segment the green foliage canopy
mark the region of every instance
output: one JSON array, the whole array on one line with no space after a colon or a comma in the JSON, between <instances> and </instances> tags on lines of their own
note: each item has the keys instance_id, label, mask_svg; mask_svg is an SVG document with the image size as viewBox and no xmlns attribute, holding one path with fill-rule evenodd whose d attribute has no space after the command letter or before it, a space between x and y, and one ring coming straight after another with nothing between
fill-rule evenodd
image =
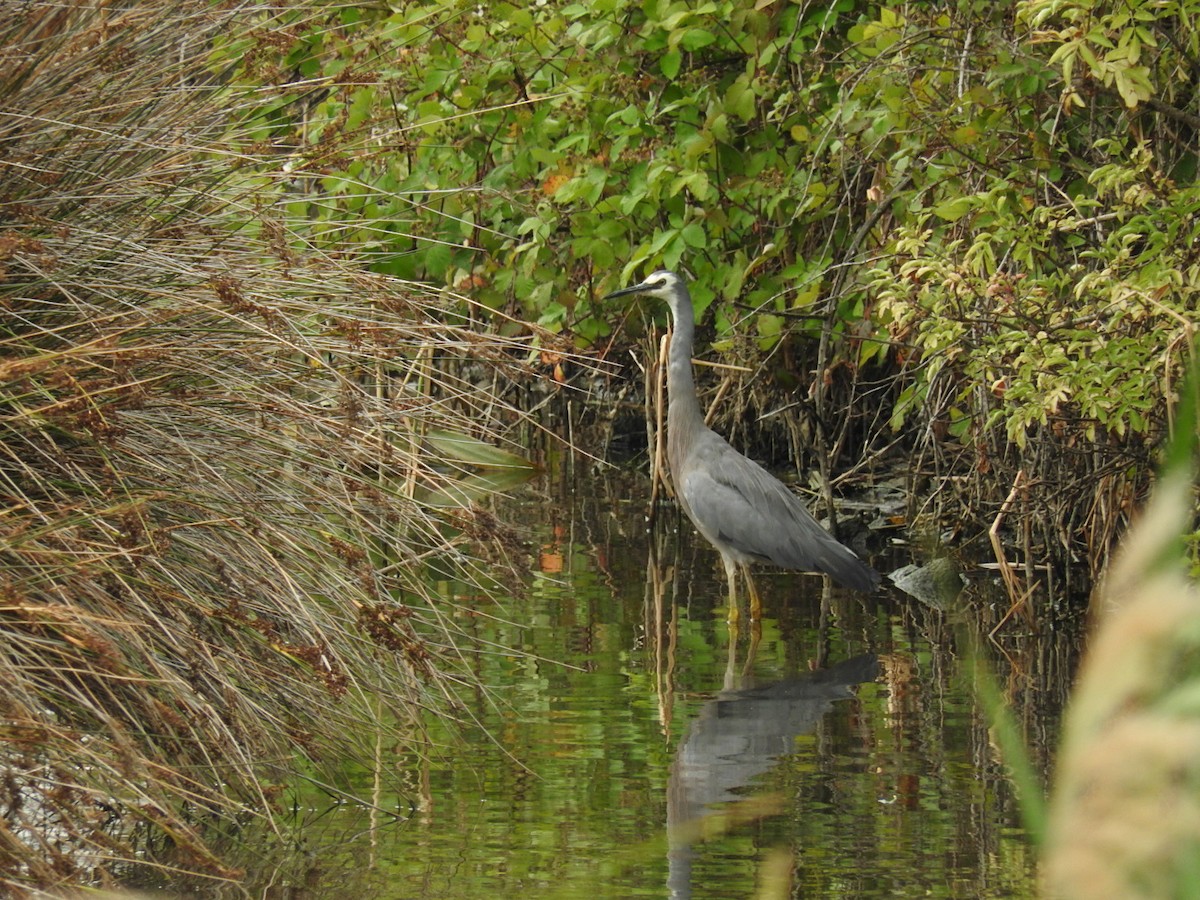
<instances>
[{"instance_id":1,"label":"green foliage canopy","mask_svg":"<svg viewBox=\"0 0 1200 900\"><path fill-rule=\"evenodd\" d=\"M780 355L793 383L873 364L893 382L870 411L918 443L933 435L958 442L977 473L1032 466L1030 447L1049 442L1057 459L1080 440L1106 446L1102 472L1147 472L1181 354L1195 325L1196 114L1192 112L1197 55L1197 2L1092 3L1081 0L887 5L841 0L821 4L735 0L604 0L595 3L342 5L322 18L297 17L292 31L230 36L215 58L241 60L239 80L265 86L263 105L245 110L259 137L289 157L290 180L275 187L289 226L339 249L373 253L378 271L445 286L490 309L571 335L583 347L608 344L623 314L595 302L600 290L658 265L684 269L694 278L696 310L715 321L716 349Z\"/></svg>"}]
</instances>

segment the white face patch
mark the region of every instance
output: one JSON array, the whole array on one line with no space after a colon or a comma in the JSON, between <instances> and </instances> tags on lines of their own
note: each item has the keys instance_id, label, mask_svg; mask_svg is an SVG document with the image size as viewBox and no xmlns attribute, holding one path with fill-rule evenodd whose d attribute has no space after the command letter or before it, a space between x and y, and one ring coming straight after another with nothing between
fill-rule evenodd
<instances>
[{"instance_id":1,"label":"white face patch","mask_svg":"<svg viewBox=\"0 0 1200 900\"><path fill-rule=\"evenodd\" d=\"M663 272L650 276L645 283L645 287L648 292L658 293L672 290L674 276L669 273Z\"/></svg>"}]
</instances>

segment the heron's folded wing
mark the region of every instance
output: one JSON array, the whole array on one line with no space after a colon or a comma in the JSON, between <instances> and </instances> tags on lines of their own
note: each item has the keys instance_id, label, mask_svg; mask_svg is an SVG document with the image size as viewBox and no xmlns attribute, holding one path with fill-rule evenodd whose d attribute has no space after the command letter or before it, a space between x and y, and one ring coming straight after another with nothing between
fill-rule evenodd
<instances>
[{"instance_id":1,"label":"heron's folded wing","mask_svg":"<svg viewBox=\"0 0 1200 900\"><path fill-rule=\"evenodd\" d=\"M878 584L878 575L818 524L799 499L762 467L738 453L719 437L720 443L708 442L690 455L678 485L701 533L749 557L767 560L782 567L826 572L839 582L855 589L870 590Z\"/></svg>"}]
</instances>

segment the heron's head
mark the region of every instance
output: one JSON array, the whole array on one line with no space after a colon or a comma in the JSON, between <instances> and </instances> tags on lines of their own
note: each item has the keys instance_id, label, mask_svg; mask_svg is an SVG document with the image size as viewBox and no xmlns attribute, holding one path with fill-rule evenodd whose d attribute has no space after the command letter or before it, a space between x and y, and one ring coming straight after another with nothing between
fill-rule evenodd
<instances>
[{"instance_id":1,"label":"heron's head","mask_svg":"<svg viewBox=\"0 0 1200 900\"><path fill-rule=\"evenodd\" d=\"M686 288L682 279L674 273L664 270L658 270L640 283L607 294L604 299L636 294L644 294L664 300L670 303L682 296L686 296Z\"/></svg>"}]
</instances>

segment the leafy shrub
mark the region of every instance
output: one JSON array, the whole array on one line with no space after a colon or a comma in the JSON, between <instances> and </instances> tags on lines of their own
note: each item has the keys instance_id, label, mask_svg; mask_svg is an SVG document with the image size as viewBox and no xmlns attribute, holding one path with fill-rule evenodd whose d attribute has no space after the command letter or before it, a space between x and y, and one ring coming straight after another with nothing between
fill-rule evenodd
<instances>
[{"instance_id":1,"label":"leafy shrub","mask_svg":"<svg viewBox=\"0 0 1200 900\"><path fill-rule=\"evenodd\" d=\"M320 234L324 246L370 248L378 271L455 288L485 307L607 350L629 321L594 298L638 269L679 266L693 275L696 310L709 317L713 349L757 374L722 412L727 426L777 407L781 391L811 399L811 435L821 465L850 448L884 444L886 423L913 452L915 482L953 493L947 508L986 524L1021 469L1032 479L1014 520L1042 522L1033 556L1101 560L1147 476L1182 342L1193 326L1194 114L1187 110L1194 10L1189 4L1080 4L1059 0L882 7L846 0L823 4L605 0L595 3L343 7L320 18L296 10L292 29L231 34L216 58L242 60L238 80L270 87L271 102L245 109L246 132L288 154L289 180L276 185L288 225ZM496 330L517 334L521 327L504 317Z\"/></svg>"}]
</instances>

